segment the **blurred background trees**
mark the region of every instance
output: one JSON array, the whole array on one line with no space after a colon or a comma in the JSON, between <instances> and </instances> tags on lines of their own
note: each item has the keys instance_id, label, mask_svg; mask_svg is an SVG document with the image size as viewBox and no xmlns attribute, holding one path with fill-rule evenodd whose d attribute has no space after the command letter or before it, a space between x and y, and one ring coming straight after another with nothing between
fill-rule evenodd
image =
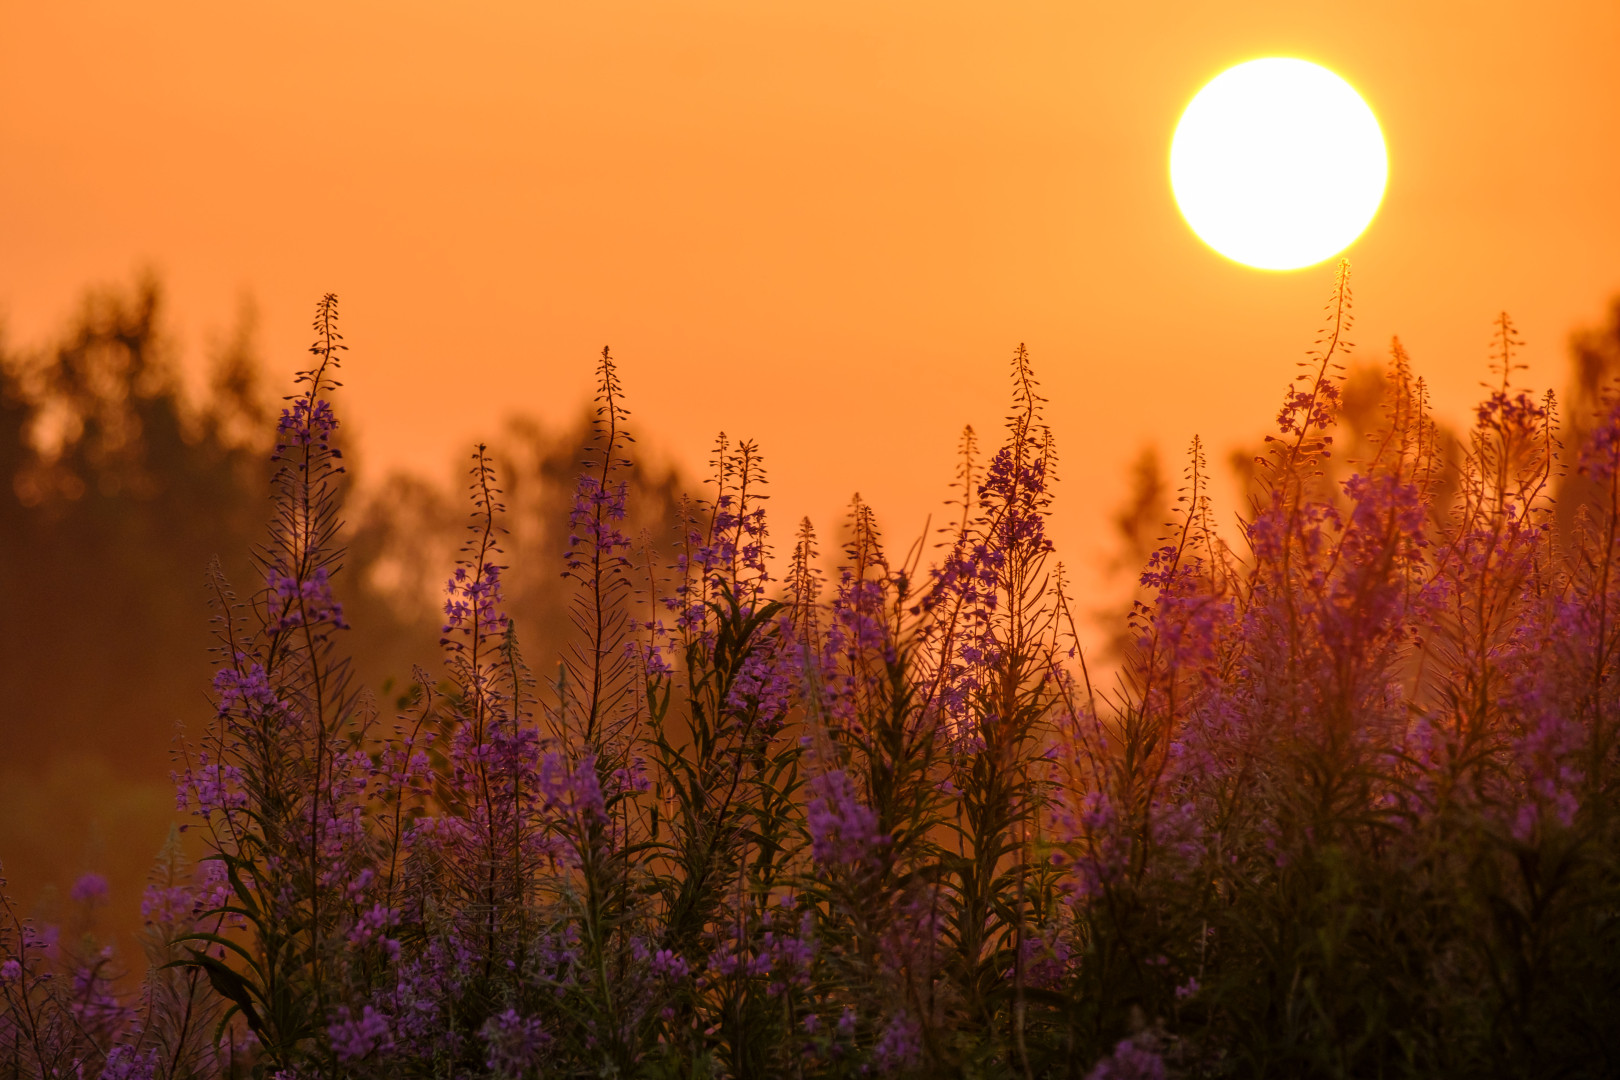
<instances>
[{"instance_id":1,"label":"blurred background trees","mask_svg":"<svg viewBox=\"0 0 1620 1080\"><path fill-rule=\"evenodd\" d=\"M56 341L31 348L0 338L0 859L13 896L42 920L56 918L60 892L88 869L103 873L111 884L102 934L118 934L121 957L138 956L125 935L137 928L140 892L175 815L170 753L178 727L195 730L211 716L211 617L204 573L216 557L240 597L257 590L246 555L264 535L271 473L268 457L280 400L264 383L251 314L210 355L206 391L195 401L181 383L179 346L165 326L162 288L150 275L125 286L89 291ZM372 480L340 432L347 465L348 557L337 587L351 626L341 647L355 655L361 683L376 693L384 716L418 664L437 675L443 585L465 534L465 492L401 473ZM542 679L554 670L566 620L562 591L549 587L561 573L571 501L591 418L584 412L564 431L516 416L489 441L508 509L508 601L527 660ZM682 481L672 466L638 464L631 477L629 535L668 545Z\"/></svg>"}]
</instances>

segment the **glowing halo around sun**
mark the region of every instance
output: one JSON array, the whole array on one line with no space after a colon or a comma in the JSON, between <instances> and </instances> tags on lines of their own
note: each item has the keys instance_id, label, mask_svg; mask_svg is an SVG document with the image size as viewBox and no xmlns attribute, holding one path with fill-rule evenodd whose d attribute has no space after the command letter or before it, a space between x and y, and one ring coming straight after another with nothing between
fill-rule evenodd
<instances>
[{"instance_id":1,"label":"glowing halo around sun","mask_svg":"<svg viewBox=\"0 0 1620 1080\"><path fill-rule=\"evenodd\" d=\"M1348 83L1323 67L1299 59L1265 58L1235 66L1210 81L1189 103L1178 124L1170 150L1170 178L1176 200L1191 229L1208 245L1232 260L1260 269L1291 270L1315 264L1336 255L1356 239L1371 221L1384 194L1388 168L1383 136L1372 111Z\"/></svg>"}]
</instances>

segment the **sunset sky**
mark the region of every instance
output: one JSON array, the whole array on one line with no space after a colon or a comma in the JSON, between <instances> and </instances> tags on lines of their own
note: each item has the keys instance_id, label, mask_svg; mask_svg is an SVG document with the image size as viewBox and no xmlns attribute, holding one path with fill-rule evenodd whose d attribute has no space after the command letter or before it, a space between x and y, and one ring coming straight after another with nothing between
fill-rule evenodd
<instances>
[{"instance_id":1,"label":"sunset sky","mask_svg":"<svg viewBox=\"0 0 1620 1080\"><path fill-rule=\"evenodd\" d=\"M1049 397L1063 472L1056 531L1072 562L1095 553L1093 525L1123 495L1122 465L1143 442L1157 441L1172 463L1195 431L1217 459L1261 433L1320 322L1332 263L1286 274L1249 270L1212 253L1184 225L1168 187L1168 145L1181 109L1206 81L1237 62L1275 54L1317 61L1350 81L1377 114L1389 146L1390 182L1380 213L1352 248L1360 353L1377 358L1398 333L1431 383L1441 416L1461 420L1485 374L1493 315L1510 310L1528 342L1531 384L1564 387L1566 333L1599 317L1620 276L1620 4L1599 2L1140 3L416 2L254 4L0 0L0 311L12 344L39 343L66 319L83 289L153 267L167 284L191 373L250 297L278 388L304 359L314 301L338 292L350 351L342 406L371 477L392 466L444 478L513 411L568 420L589 398L593 356L608 343L619 360L641 442L697 467L718 430L762 441L773 480L778 538L806 513L827 533L857 488L899 539L912 537L946 492L959 428L970 421L990 443L1006 406L1008 355L1027 341Z\"/></svg>"}]
</instances>

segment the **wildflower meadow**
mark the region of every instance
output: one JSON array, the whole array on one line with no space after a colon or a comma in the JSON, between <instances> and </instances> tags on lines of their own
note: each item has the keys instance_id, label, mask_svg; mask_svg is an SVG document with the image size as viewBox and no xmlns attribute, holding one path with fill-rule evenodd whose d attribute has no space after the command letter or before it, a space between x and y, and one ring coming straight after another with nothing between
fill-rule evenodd
<instances>
[{"instance_id":1,"label":"wildflower meadow","mask_svg":"<svg viewBox=\"0 0 1620 1080\"><path fill-rule=\"evenodd\" d=\"M574 490L567 552L519 549L503 530L503 479L483 446L471 456L465 545L444 576L441 654L384 695L360 683L346 648L341 338L334 296L317 305L311 361L276 422L273 497L249 582L210 573L217 674L176 755L177 828L163 846L142 903L147 974L138 989L119 978L134 962L96 940L92 916L108 889L93 873L72 888L74 920L36 925L9 899L0 906L0 1077L156 1078L1010 1078L1598 1077L1620 1075L1620 398L1600 387L1598 412L1560 419L1555 398L1521 389L1520 341L1502 315L1485 393L1465 434L1447 435L1406 352L1392 343L1369 430L1348 429L1342 401L1352 319L1348 264L1339 265L1318 344L1287 385L1244 499L1216 515L1203 446L1193 439L1176 508L1141 573L1123 656L1104 662L1081 651L1085 615L1047 533L1059 461L1031 354L1013 351L1006 428L985 444L964 431L944 530L921 539L880 536L874 509L856 499L829 560L811 523L770 522L762 447L720 439L702 497L682 501L672 536L630 535L631 413L610 349L598 357L595 438ZM502 598L511 564L559 559L572 633L562 656L526 653Z\"/></svg>"}]
</instances>

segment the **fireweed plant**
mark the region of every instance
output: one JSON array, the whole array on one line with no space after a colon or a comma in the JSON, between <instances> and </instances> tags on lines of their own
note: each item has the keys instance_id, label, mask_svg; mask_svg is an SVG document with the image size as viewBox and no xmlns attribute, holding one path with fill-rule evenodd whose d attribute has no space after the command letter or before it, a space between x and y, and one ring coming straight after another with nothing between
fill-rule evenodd
<instances>
[{"instance_id":1,"label":"fireweed plant","mask_svg":"<svg viewBox=\"0 0 1620 1080\"><path fill-rule=\"evenodd\" d=\"M530 671L503 608L502 493L483 447L473 456L469 537L444 589L443 668L384 709L349 680L341 634L336 301L320 302L313 359L276 428L274 512L248 600L211 575L219 639L214 720L179 753L178 797L198 845L170 837L143 902L150 969L138 998L118 996L114 957L91 934L106 885L92 875L75 886L76 923L36 928L6 904L0 935L0 1075L19 1077L1093 1077L1601 1076L1620 1073L1620 885L1616 801L1620 666L1620 395L1611 394L1573 454L1560 445L1554 401L1518 389L1517 337L1505 314L1496 325L1494 376L1465 441L1442 438L1400 343L1393 344L1378 430L1340 440L1366 450L1346 466L1331 460L1352 311L1347 264L1339 266L1322 338L1284 397L1232 549L1216 534L1201 443L1193 441L1179 510L1142 574L1129 659L1105 687L1092 683L1047 528L1057 458L1028 352L1016 350L1005 437L986 460L965 432L949 527L896 558L857 496L837 576L826 582L811 523L799 525L785 581L772 580L763 459L754 443L718 440L706 495L683 506L673 562L623 532L631 457L624 395L609 351L599 358L596 444L578 480L561 587L571 591L575 641L549 676ZM1573 474L1586 497L1558 530L1553 497Z\"/></svg>"}]
</instances>

